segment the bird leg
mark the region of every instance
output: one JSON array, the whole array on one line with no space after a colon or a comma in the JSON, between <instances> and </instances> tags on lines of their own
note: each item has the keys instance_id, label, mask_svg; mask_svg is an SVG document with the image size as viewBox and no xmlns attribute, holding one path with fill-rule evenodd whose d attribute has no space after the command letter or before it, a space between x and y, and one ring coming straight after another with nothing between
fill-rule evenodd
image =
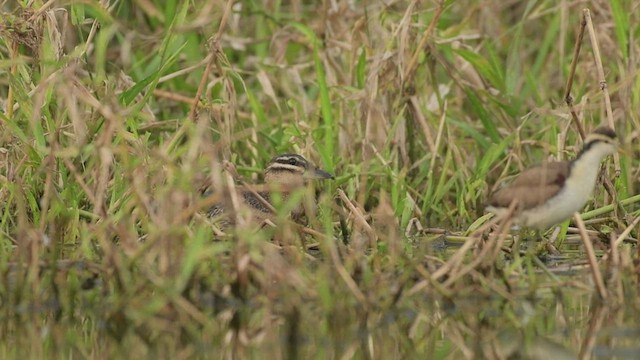
<instances>
[{"instance_id":1,"label":"bird leg","mask_svg":"<svg viewBox=\"0 0 640 360\"><path fill-rule=\"evenodd\" d=\"M546 253L557 256L561 255L560 251L556 248L554 244L554 240L553 240L543 236L540 230L536 230L536 238L540 241L535 251L536 255L542 255ZM552 233L552 238L554 239L557 237L557 233L554 237Z\"/></svg>"},{"instance_id":2,"label":"bird leg","mask_svg":"<svg viewBox=\"0 0 640 360\"><path fill-rule=\"evenodd\" d=\"M519 260L521 243L522 240L526 231L525 231L524 227L520 227L518 233L518 234L513 236L513 241L511 247L511 253L514 261L515 261Z\"/></svg>"}]
</instances>

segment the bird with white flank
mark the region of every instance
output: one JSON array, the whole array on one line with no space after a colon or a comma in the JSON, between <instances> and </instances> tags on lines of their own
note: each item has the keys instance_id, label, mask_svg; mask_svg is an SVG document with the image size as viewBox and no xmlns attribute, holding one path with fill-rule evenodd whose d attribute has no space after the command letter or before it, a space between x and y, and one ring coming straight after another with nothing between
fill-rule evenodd
<instances>
[{"instance_id":1,"label":"bird with white flank","mask_svg":"<svg viewBox=\"0 0 640 360\"><path fill-rule=\"evenodd\" d=\"M497 191L491 198L486 210L500 216L505 217L511 205L515 202L514 223L523 227L539 230L545 229L564 221L583 208L591 196L594 189L602 160L616 152L619 146L615 131L609 127L601 126L594 130L585 140L583 149L572 161L563 161L547 162L527 169L518 174L513 182Z\"/></svg>"}]
</instances>

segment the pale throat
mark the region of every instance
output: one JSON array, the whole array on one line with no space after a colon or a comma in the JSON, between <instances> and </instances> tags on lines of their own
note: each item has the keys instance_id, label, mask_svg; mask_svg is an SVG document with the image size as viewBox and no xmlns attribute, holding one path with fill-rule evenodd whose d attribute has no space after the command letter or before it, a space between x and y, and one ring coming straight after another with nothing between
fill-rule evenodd
<instances>
[{"instance_id":1,"label":"pale throat","mask_svg":"<svg viewBox=\"0 0 640 360\"><path fill-rule=\"evenodd\" d=\"M568 181L576 184L578 188L585 186L590 193L595 185L596 179L599 172L601 161L610 153L606 147L596 144L593 148L589 149L573 162L571 169L571 173Z\"/></svg>"},{"instance_id":2,"label":"pale throat","mask_svg":"<svg viewBox=\"0 0 640 360\"><path fill-rule=\"evenodd\" d=\"M295 171L297 172L288 172L281 174L268 174L265 178L265 183L270 184L280 185L284 187L283 189L279 189L278 192L287 193L294 189L305 186L305 180L301 172Z\"/></svg>"}]
</instances>

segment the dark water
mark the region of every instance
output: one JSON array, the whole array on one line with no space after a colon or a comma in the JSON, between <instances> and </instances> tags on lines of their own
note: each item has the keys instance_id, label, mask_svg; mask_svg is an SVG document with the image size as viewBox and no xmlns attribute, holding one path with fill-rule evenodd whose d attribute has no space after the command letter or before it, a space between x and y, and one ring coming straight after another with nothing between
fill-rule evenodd
<instances>
[{"instance_id":1,"label":"dark water","mask_svg":"<svg viewBox=\"0 0 640 360\"><path fill-rule=\"evenodd\" d=\"M565 255L542 257L539 263L523 261L522 266L512 268L508 258L504 269L476 268L446 288L441 288L447 276L416 290L424 277L420 274L434 264L431 258L414 256L405 263L376 263L382 256L373 254L359 258L360 263L353 265L345 257L344 265L357 290L349 286L335 267L327 265L331 257L326 254L313 261L300 256L305 271L298 271L273 261L248 265L246 278L230 273L226 278L223 272L233 268L232 257L221 259L198 272L183 286L178 287L179 277L164 279L149 275L145 281L135 280L147 270L133 266L118 273L81 263L55 267L42 267L35 276L23 268L9 265L3 273L1 293L0 352L3 358L27 357L156 357L303 358L426 359L493 358L552 359L597 358L640 359L640 304L636 274L622 266L615 276L608 270L601 269L607 282L608 298L602 302L594 288L583 254L570 252ZM427 254L447 260L459 245L441 241L433 244Z\"/></svg>"}]
</instances>

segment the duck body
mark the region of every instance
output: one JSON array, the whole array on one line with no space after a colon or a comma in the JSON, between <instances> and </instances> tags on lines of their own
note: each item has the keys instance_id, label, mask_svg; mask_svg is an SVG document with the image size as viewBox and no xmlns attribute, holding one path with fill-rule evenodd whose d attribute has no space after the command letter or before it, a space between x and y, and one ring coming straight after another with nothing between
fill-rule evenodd
<instances>
[{"instance_id":1,"label":"duck body","mask_svg":"<svg viewBox=\"0 0 640 360\"><path fill-rule=\"evenodd\" d=\"M516 201L516 210L513 219L516 224L526 227L539 230L548 228L569 218L576 212L580 211L590 198L595 187L601 161L616 151L617 145L615 132L607 127L597 128L586 140L584 148L573 161L564 161L548 162L527 169L520 173L511 184L497 191L491 198L487 210L499 216L505 216L511 204Z\"/></svg>"},{"instance_id":2,"label":"duck body","mask_svg":"<svg viewBox=\"0 0 640 360\"><path fill-rule=\"evenodd\" d=\"M334 179L333 175L317 167L300 155L296 154L283 154L272 158L265 169L265 184L258 187L270 187L274 189L267 191L258 191L242 190L238 193L242 208L248 209L251 213L252 220L260 222L269 219L273 219L275 215L273 211L273 198L276 193L280 197L281 203L285 203L292 192L304 187L310 179ZM207 212L208 216L214 218L225 217L220 222L224 226L234 223L229 216L231 206L230 201L225 201L212 205ZM292 211L292 218L298 218L305 210L300 203Z\"/></svg>"}]
</instances>

